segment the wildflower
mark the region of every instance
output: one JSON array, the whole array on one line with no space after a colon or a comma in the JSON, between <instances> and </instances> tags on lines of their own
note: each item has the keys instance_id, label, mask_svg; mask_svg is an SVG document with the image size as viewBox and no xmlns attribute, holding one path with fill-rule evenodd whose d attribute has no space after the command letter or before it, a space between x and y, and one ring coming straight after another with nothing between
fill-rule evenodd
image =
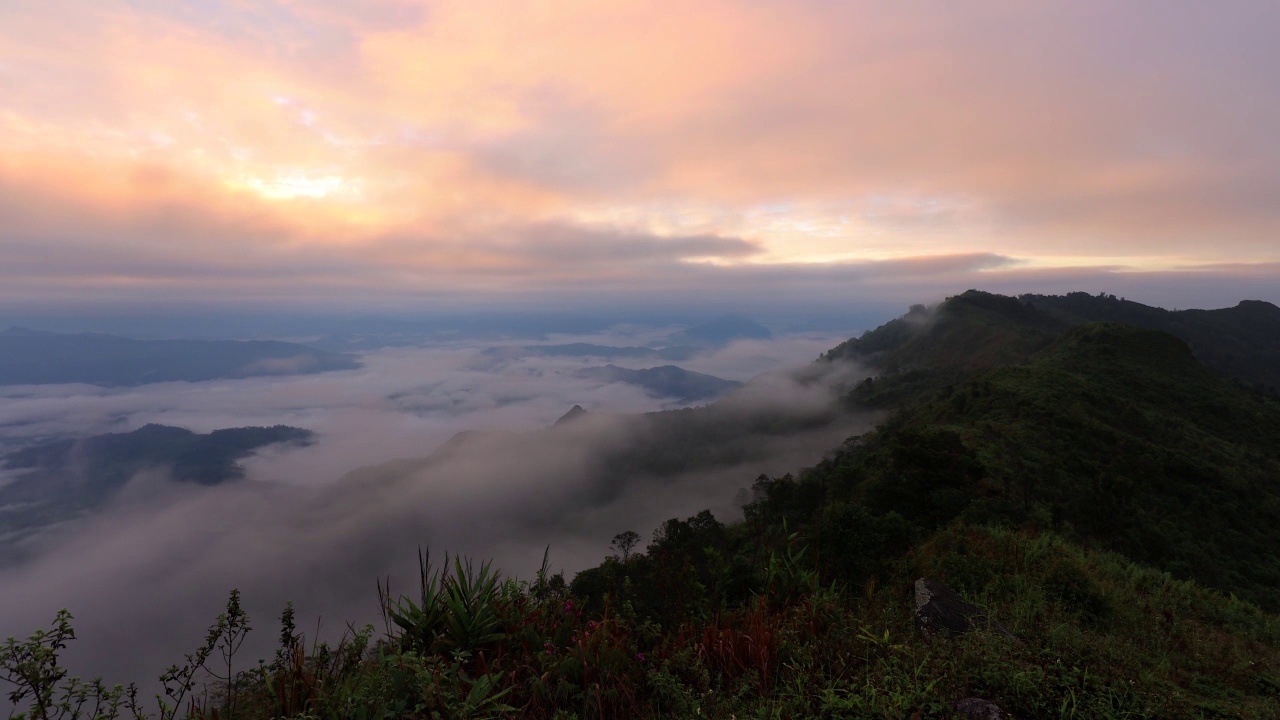
<instances>
[{"instance_id":1,"label":"wildflower","mask_svg":"<svg viewBox=\"0 0 1280 720\"><path fill-rule=\"evenodd\" d=\"M571 600L566 600L564 606L564 610L565 614L569 614L573 612L573 604Z\"/></svg>"},{"instance_id":2,"label":"wildflower","mask_svg":"<svg viewBox=\"0 0 1280 720\"><path fill-rule=\"evenodd\" d=\"M635 653L635 659L639 662L643 663L646 662L646 656L642 653Z\"/></svg>"}]
</instances>

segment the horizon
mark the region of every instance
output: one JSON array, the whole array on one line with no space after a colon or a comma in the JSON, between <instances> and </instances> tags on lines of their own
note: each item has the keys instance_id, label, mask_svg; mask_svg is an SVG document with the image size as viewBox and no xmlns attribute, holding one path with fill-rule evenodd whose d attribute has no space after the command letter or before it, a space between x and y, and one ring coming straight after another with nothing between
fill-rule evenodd
<instances>
[{"instance_id":1,"label":"horizon","mask_svg":"<svg viewBox=\"0 0 1280 720\"><path fill-rule=\"evenodd\" d=\"M542 343L577 340L643 328L672 330L736 318L760 324L784 336L820 335L835 338L852 338L905 315L915 304L932 307L963 292L958 292L927 302L896 303L877 300L855 308L812 308L799 316L789 307L765 308L755 313L724 309L724 305L687 308L683 310L635 308L604 308L592 313L579 310L547 311L480 309L452 312L251 312L209 308L127 313L112 309L96 314L50 312L16 315L0 313L0 332L31 331L65 334L96 333L145 340L180 339L211 340L278 340L306 344L362 334L375 344L350 348L357 353L376 349L377 338L399 333L415 338L394 344L424 346L455 343L519 341ZM1250 302L1277 303L1244 296L1235 302L1207 303L1200 307L1165 307L1106 292L1092 293L1079 290L1062 292L1111 297L1166 311L1228 309ZM1030 292L1012 296L1059 294ZM990 292L976 287L964 291Z\"/></svg>"}]
</instances>

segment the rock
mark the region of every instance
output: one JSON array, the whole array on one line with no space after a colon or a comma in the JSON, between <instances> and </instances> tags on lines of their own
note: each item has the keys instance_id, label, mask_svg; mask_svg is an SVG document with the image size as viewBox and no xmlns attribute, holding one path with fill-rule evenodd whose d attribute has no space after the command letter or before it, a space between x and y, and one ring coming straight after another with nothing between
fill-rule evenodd
<instances>
[{"instance_id":1,"label":"rock","mask_svg":"<svg viewBox=\"0 0 1280 720\"><path fill-rule=\"evenodd\" d=\"M970 720L1007 720L1011 717L1003 712L996 704L981 698L972 697L962 699L953 703L953 707L959 715Z\"/></svg>"},{"instance_id":2,"label":"rock","mask_svg":"<svg viewBox=\"0 0 1280 720\"><path fill-rule=\"evenodd\" d=\"M1009 637L1013 637L1009 631L999 624L991 620L977 607L964 601L957 593L940 581L930 578L919 578L915 584L915 619L917 627L927 634L942 632L958 634L974 629L991 629Z\"/></svg>"}]
</instances>

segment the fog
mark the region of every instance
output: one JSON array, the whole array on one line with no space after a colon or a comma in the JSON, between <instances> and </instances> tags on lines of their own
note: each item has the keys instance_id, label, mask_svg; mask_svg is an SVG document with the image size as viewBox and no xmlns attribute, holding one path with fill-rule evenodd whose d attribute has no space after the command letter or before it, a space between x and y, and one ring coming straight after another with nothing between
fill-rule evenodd
<instances>
[{"instance_id":1,"label":"fog","mask_svg":"<svg viewBox=\"0 0 1280 720\"><path fill-rule=\"evenodd\" d=\"M0 441L11 447L43 439L130 431L151 422L205 432L224 427L285 424L316 430L318 442L306 448L268 448L243 462L247 480L209 488L170 482L161 467L135 476L107 507L24 540L23 563L0 570L0 636L27 636L65 606L73 612L78 636L65 655L73 673L147 683L197 645L233 587L240 589L256 629L241 656L246 664L269 653L284 602L295 601L301 626L333 640L347 624L377 620L375 578L390 577L395 590L411 592L418 547L493 559L504 572L529 579L549 545L553 569L571 574L601 561L614 534L631 528L647 538L660 522L709 508L727 522L740 514L734 497L761 473L780 474L809 466L873 420L836 407L837 391L862 377L856 367L813 369L809 362L847 336L799 334L768 341L737 342L677 364L687 369L750 383L726 399L692 414L636 415L680 406L633 386L576 379L572 371L605 362L600 358L530 357L498 363L476 362L483 344L387 349L367 354L361 369L320 374L114 389L80 386L0 387ZM623 329L620 334L545 338L542 342L591 342L625 345L645 341L647 330ZM789 419L789 432L759 431L755 418ZM582 419L549 429L575 403L589 410ZM674 446L713 427L695 455ZM613 359L614 363L641 369L661 361Z\"/></svg>"}]
</instances>

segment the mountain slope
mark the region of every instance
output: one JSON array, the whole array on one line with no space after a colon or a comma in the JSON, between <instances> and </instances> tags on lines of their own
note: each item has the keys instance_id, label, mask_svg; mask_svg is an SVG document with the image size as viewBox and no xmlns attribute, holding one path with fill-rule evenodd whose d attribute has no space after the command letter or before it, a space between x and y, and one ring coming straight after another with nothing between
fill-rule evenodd
<instances>
[{"instance_id":1,"label":"mountain slope","mask_svg":"<svg viewBox=\"0 0 1280 720\"><path fill-rule=\"evenodd\" d=\"M150 424L131 432L100 435L77 440L64 440L25 448L0 457L0 468L14 475L10 483L0 486L0 532L33 528L63 519L107 501L137 473L152 468L164 468L173 481L209 485L242 478L245 471L236 463L257 449L275 443L307 444L312 441L312 431L286 426L228 428L201 435L182 428Z\"/></svg>"},{"instance_id":2,"label":"mountain slope","mask_svg":"<svg viewBox=\"0 0 1280 720\"><path fill-rule=\"evenodd\" d=\"M876 370L880 376L875 385L864 385L854 396L860 404L888 408L899 407L970 376L975 372L1005 363L1021 362L1052 343L1070 324L1015 299L971 290L930 309L917 305L906 315L838 345L823 356L824 361L852 360Z\"/></svg>"},{"instance_id":3,"label":"mountain slope","mask_svg":"<svg viewBox=\"0 0 1280 720\"><path fill-rule=\"evenodd\" d=\"M1280 583L1280 564L1272 553L1280 544L1280 401L1245 389L1198 363L1184 342L1170 335L1113 323L1061 325L1044 311L1010 298L994 299L966 293L938 307L935 325L903 333L900 320L837 349L839 358L873 346L875 354L860 355L886 369L884 375L860 386L853 396L906 401L892 420L805 475L799 483L826 497L856 500L877 513L897 512L922 528L936 527L953 519L1047 527L1276 609L1280 607L1272 589ZM889 331L899 332L892 341L874 345Z\"/></svg>"},{"instance_id":4,"label":"mountain slope","mask_svg":"<svg viewBox=\"0 0 1280 720\"><path fill-rule=\"evenodd\" d=\"M1260 385L1280 390L1280 307L1261 301L1243 301L1234 307L1208 310L1195 309L1171 311L1101 294L1071 293L1064 296L1022 295L1020 299L1071 323L1110 321L1165 332L1180 338L1188 344L1196 358L1206 365L1251 385Z\"/></svg>"}]
</instances>

